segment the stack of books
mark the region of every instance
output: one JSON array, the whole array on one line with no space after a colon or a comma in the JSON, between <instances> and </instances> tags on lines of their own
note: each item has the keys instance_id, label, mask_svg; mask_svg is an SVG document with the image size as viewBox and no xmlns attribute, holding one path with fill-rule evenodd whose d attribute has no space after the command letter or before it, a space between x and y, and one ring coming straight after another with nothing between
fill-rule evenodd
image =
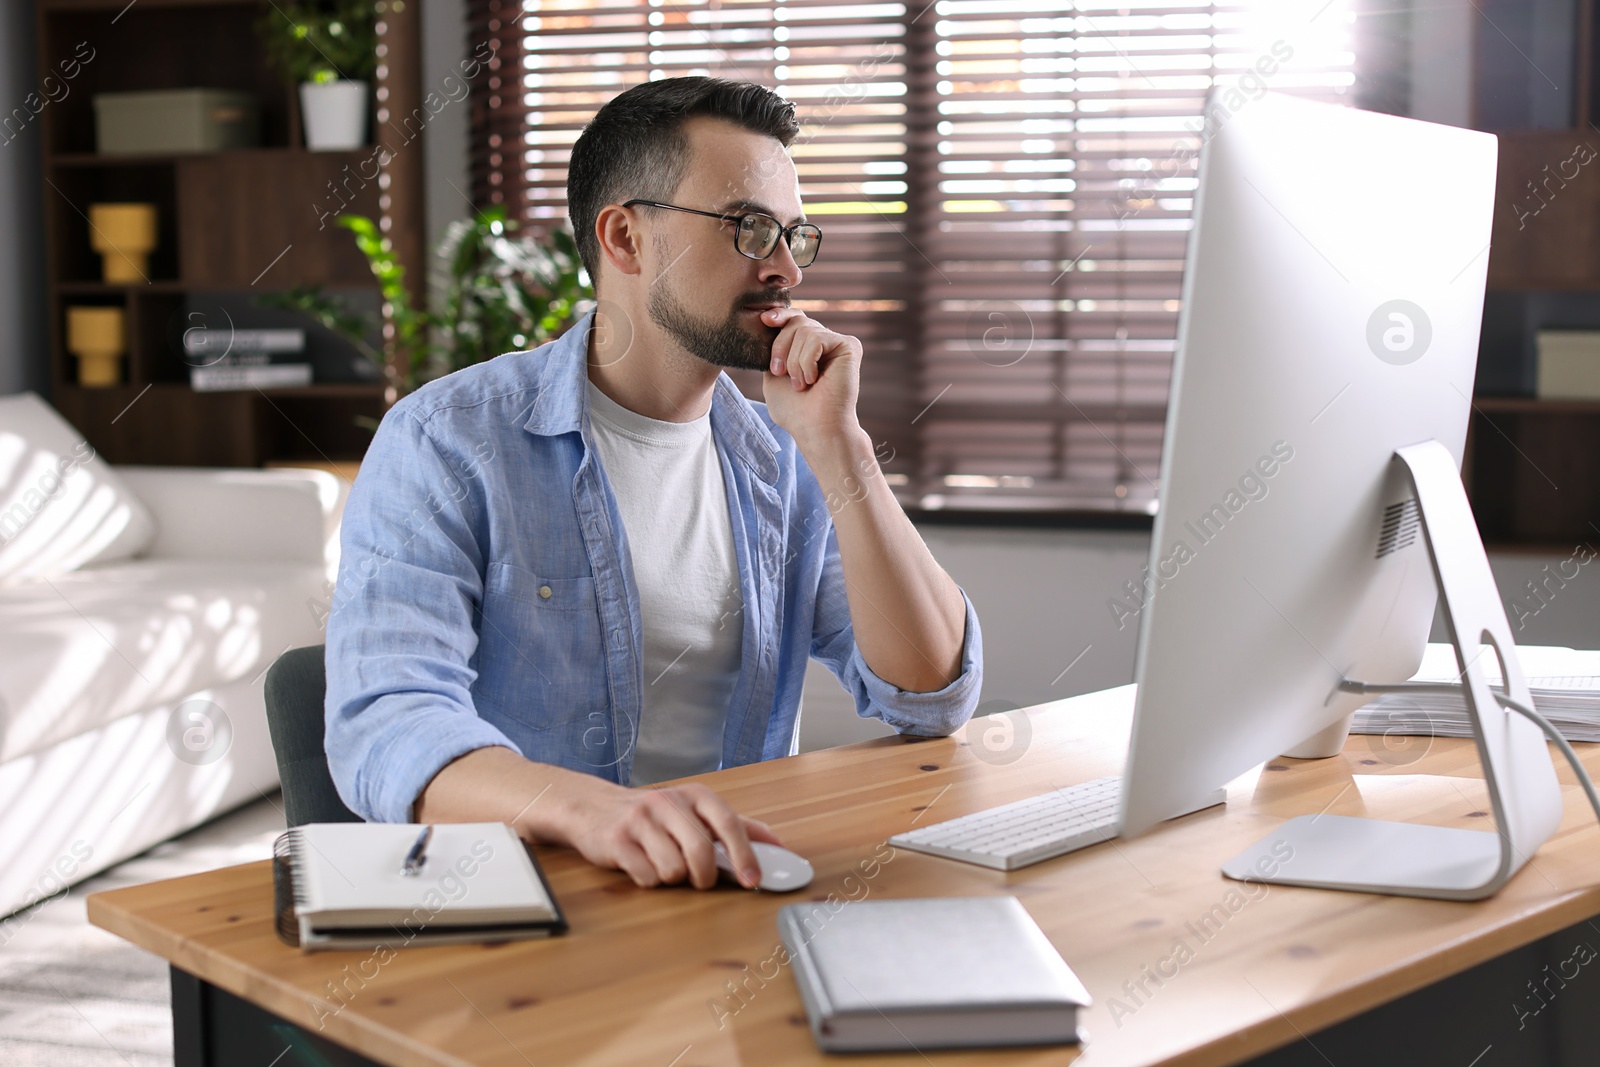
<instances>
[{"instance_id":1,"label":"stack of books","mask_svg":"<svg viewBox=\"0 0 1600 1067\"><path fill-rule=\"evenodd\" d=\"M194 390L204 392L304 386L313 383L312 364L304 358L306 341L305 330L290 328L260 329L223 329L196 328L185 331L183 338L184 356L189 365L190 383Z\"/></svg>"},{"instance_id":2,"label":"stack of books","mask_svg":"<svg viewBox=\"0 0 1600 1067\"><path fill-rule=\"evenodd\" d=\"M1517 646L1516 653L1537 710L1553 724L1568 741L1600 742L1600 651L1585 651L1553 646ZM1461 693L1387 693L1357 711L1351 729L1353 733L1378 734L1410 734L1470 738L1473 734ZM1412 681L1457 685L1461 680L1452 645L1428 644L1421 667ZM1497 688L1503 684L1499 663L1491 650L1484 651L1481 661L1488 684Z\"/></svg>"}]
</instances>

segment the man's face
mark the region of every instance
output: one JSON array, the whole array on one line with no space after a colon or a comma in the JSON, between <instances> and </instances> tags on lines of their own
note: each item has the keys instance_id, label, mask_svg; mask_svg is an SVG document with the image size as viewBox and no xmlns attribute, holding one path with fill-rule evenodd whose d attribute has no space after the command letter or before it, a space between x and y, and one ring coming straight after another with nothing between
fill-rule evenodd
<instances>
[{"instance_id":1,"label":"man's face","mask_svg":"<svg viewBox=\"0 0 1600 1067\"><path fill-rule=\"evenodd\" d=\"M790 304L789 290L802 279L784 240L766 260L751 260L734 247L734 224L681 212L639 207L650 233L648 313L651 319L691 354L715 366L759 370L768 367L772 343L779 331L759 321L763 309ZM776 140L716 118L696 117L683 125L691 160L678 189L665 202L690 209L736 215L762 211L788 226L802 220L796 171L786 152Z\"/></svg>"}]
</instances>

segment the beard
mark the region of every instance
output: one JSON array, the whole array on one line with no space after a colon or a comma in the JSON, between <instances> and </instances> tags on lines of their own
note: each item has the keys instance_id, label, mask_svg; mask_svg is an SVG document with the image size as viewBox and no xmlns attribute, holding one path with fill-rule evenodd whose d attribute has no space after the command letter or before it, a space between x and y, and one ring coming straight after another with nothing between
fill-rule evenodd
<instances>
[{"instance_id":1,"label":"beard","mask_svg":"<svg viewBox=\"0 0 1600 1067\"><path fill-rule=\"evenodd\" d=\"M733 369L765 371L770 365L772 344L781 330L758 321L746 322L744 307L749 304L780 303L786 307L789 302L787 291L779 290L745 294L736 300L725 318L708 321L697 318L666 284L658 282L652 289L646 308L651 320L670 335L690 354L714 366Z\"/></svg>"}]
</instances>

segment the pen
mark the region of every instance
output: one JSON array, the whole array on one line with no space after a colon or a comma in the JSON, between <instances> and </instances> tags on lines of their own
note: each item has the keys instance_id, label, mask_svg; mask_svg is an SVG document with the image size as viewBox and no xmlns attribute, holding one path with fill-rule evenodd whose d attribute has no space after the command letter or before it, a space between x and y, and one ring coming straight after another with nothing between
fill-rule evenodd
<instances>
[{"instance_id":1,"label":"pen","mask_svg":"<svg viewBox=\"0 0 1600 1067\"><path fill-rule=\"evenodd\" d=\"M430 825L423 829L404 859L401 871L402 876L413 876L417 875L426 858L426 848L434 828Z\"/></svg>"}]
</instances>

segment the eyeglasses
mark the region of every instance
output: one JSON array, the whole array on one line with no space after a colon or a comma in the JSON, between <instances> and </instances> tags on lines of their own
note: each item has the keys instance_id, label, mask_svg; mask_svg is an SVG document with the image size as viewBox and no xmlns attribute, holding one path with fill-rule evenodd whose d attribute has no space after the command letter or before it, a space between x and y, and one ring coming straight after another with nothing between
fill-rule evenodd
<instances>
[{"instance_id":1,"label":"eyeglasses","mask_svg":"<svg viewBox=\"0 0 1600 1067\"><path fill-rule=\"evenodd\" d=\"M648 200L634 199L623 203L622 208L640 205L689 213L717 219L735 224L734 243L740 253L753 260L764 260L775 252L780 239L785 240L796 265L802 268L810 266L816 259L823 233L818 226L806 223L785 227L772 216L760 212L737 215L701 211Z\"/></svg>"}]
</instances>

